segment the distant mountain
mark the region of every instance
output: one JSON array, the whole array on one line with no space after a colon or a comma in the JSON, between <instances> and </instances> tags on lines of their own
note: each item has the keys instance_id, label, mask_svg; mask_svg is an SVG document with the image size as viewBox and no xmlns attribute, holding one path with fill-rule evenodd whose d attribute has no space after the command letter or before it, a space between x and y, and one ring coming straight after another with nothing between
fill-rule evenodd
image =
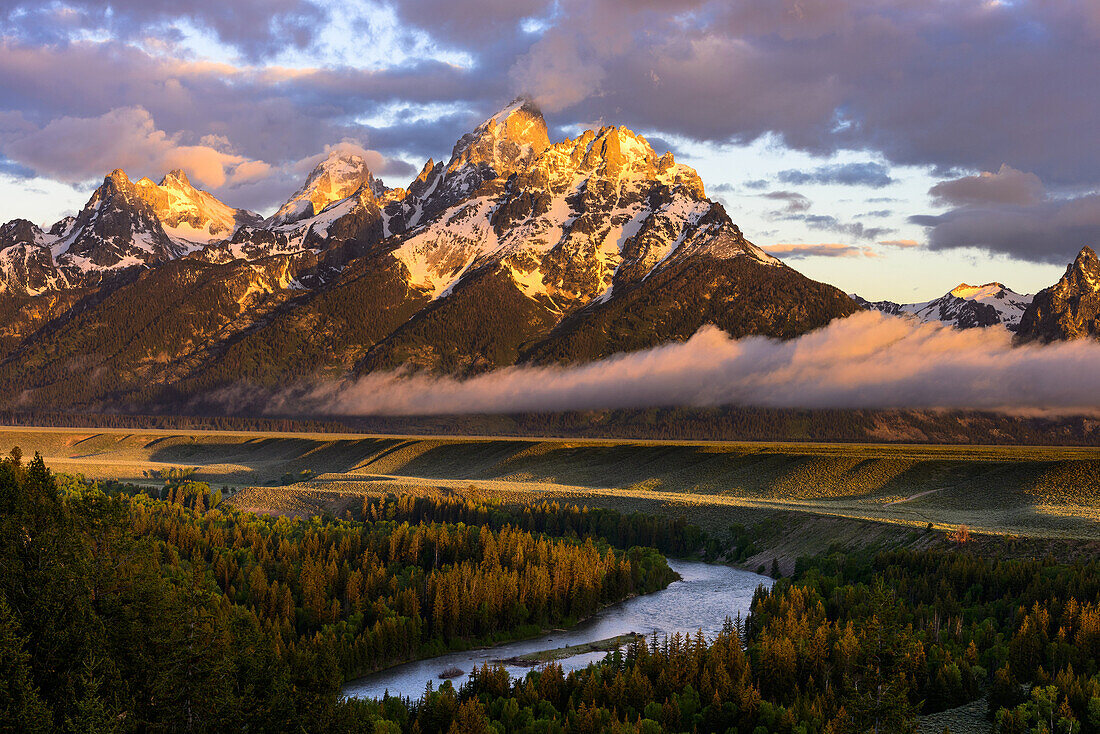
<instances>
[{"instance_id":1,"label":"distant mountain","mask_svg":"<svg viewBox=\"0 0 1100 734\"><path fill-rule=\"evenodd\" d=\"M264 219L254 212L232 208L208 193L194 188L183 171L176 169L167 174L158 185L148 178L143 178L136 182L139 194L150 204L169 237L178 243L190 245L190 249L198 249L202 245L230 237L238 227L246 225L259 225Z\"/></svg>"},{"instance_id":2,"label":"distant mountain","mask_svg":"<svg viewBox=\"0 0 1100 734\"><path fill-rule=\"evenodd\" d=\"M106 177L77 216L57 223L47 232L24 220L15 220L4 225L0 241L0 290L17 295L33 295L54 290L100 284L119 272L137 266L152 266L169 261L183 254L188 248L170 238L145 195L145 187L133 184L122 170L115 170Z\"/></svg>"},{"instance_id":3,"label":"distant mountain","mask_svg":"<svg viewBox=\"0 0 1100 734\"><path fill-rule=\"evenodd\" d=\"M270 219L267 223L274 226L286 225L316 216L330 205L354 194L362 188L368 189L376 196L382 196L384 189L382 183L375 179L365 160L360 154L347 151L337 145L311 172L304 183Z\"/></svg>"},{"instance_id":4,"label":"distant mountain","mask_svg":"<svg viewBox=\"0 0 1100 734\"><path fill-rule=\"evenodd\" d=\"M1018 330L1023 314L1032 301L1033 296L1016 293L1000 283L992 282L978 287L963 283L940 298L925 302L909 304L900 304L889 301L870 302L853 293L852 298L862 306L889 314L913 316L923 321L937 321L960 328L986 327L1001 324L1011 331Z\"/></svg>"},{"instance_id":5,"label":"distant mountain","mask_svg":"<svg viewBox=\"0 0 1100 734\"><path fill-rule=\"evenodd\" d=\"M1018 332L1018 338L1023 341L1038 340L1042 341L1065 340L1091 337L1100 339L1100 261L1094 251L1086 245L1068 267L1064 276L1054 285L1039 292L1023 316Z\"/></svg>"},{"instance_id":6,"label":"distant mountain","mask_svg":"<svg viewBox=\"0 0 1100 734\"><path fill-rule=\"evenodd\" d=\"M396 368L465 375L522 362L574 362L687 338L709 322L736 336L758 334L790 339L860 309L838 289L810 280L750 243L720 205L708 199L698 174L625 127L604 127L552 145L539 109L521 98L459 138L447 163L429 160L407 188L388 189L372 174L361 155L336 145L300 188L268 221L225 204L191 186L182 170L132 184L121 170L110 174L80 215L45 232L21 219L0 227L0 311L12 324L0 334L0 395L18 396L21 405L115 409L192 404L214 391L348 376Z\"/></svg>"}]
</instances>

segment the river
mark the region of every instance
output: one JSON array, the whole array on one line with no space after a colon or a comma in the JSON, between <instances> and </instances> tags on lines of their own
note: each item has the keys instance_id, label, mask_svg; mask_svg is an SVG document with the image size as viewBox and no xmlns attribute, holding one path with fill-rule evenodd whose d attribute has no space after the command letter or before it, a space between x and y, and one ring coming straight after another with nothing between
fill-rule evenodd
<instances>
[{"instance_id":1,"label":"river","mask_svg":"<svg viewBox=\"0 0 1100 734\"><path fill-rule=\"evenodd\" d=\"M746 617L757 585L771 586L772 578L720 565L669 559L669 566L681 576L680 580L657 592L634 598L606 608L584 622L566 631L553 632L538 638L439 656L393 667L348 683L343 692L346 697L379 698L386 693L415 699L422 695L429 680L437 688L442 682L438 673L449 668L460 668L464 674L451 679L456 688L466 681L471 670L485 663L551 649L597 641L634 632L646 634L670 635L677 633L694 635L700 628L709 639L720 631L726 618ZM607 653L595 652L571 657L558 661L567 672L603 659ZM524 677L531 667L508 665L507 670L516 678Z\"/></svg>"}]
</instances>

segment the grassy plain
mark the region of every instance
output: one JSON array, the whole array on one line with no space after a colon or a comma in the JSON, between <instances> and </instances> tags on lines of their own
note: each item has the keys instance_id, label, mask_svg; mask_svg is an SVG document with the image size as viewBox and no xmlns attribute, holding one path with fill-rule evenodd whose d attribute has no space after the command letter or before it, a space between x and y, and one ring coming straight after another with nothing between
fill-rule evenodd
<instances>
[{"instance_id":1,"label":"grassy plain","mask_svg":"<svg viewBox=\"0 0 1100 734\"><path fill-rule=\"evenodd\" d=\"M1092 448L760 443L689 443L647 441L469 438L232 432L34 428L0 428L0 448L19 445L27 456L38 450L55 470L126 481L157 482L149 473L175 467L195 467L196 478L237 492L232 501L241 509L288 514L309 514L358 508L364 495L400 490L422 492L476 491L519 503L549 499L620 509L678 513L710 530L721 530L736 521L748 525L779 517L790 531L775 539L780 556L825 549L834 543L847 544L934 527L944 531L965 524L978 533L1044 538L1100 540L1100 450Z\"/></svg>"}]
</instances>

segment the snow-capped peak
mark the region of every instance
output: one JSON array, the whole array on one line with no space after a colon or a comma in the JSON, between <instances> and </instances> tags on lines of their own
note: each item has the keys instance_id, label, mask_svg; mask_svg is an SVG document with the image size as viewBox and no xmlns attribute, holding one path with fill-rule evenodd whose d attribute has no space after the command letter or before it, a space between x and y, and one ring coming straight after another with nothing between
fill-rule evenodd
<instances>
[{"instance_id":1,"label":"snow-capped peak","mask_svg":"<svg viewBox=\"0 0 1100 734\"><path fill-rule=\"evenodd\" d=\"M199 245L230 238L239 226L258 224L262 218L253 212L233 208L222 202L208 192L197 189L192 185L183 170L175 169L164 176L158 185L146 177L136 182L136 191L151 207L167 233L181 249L187 251L196 249Z\"/></svg>"},{"instance_id":2,"label":"snow-capped peak","mask_svg":"<svg viewBox=\"0 0 1100 734\"><path fill-rule=\"evenodd\" d=\"M1033 295L1016 293L998 281L978 286L962 283L940 298L920 303L902 304L886 301L872 303L853 295L853 298L865 306L887 313L913 316L924 321L938 321L962 328L1001 324L1010 330L1016 330L1026 309L1033 299Z\"/></svg>"},{"instance_id":3,"label":"snow-capped peak","mask_svg":"<svg viewBox=\"0 0 1100 734\"><path fill-rule=\"evenodd\" d=\"M540 110L531 100L522 97L516 99L461 138L454 147L447 171L453 172L470 165L487 165L499 176L518 167L524 166L550 145L546 123Z\"/></svg>"},{"instance_id":4,"label":"snow-capped peak","mask_svg":"<svg viewBox=\"0 0 1100 734\"><path fill-rule=\"evenodd\" d=\"M282 225L315 216L331 204L346 198L365 186L377 197L382 193L381 184L374 178L360 149L350 145L332 146L327 156L316 165L301 188L286 202L270 220L272 225Z\"/></svg>"},{"instance_id":5,"label":"snow-capped peak","mask_svg":"<svg viewBox=\"0 0 1100 734\"><path fill-rule=\"evenodd\" d=\"M1015 293L999 282L993 282L978 286L970 285L966 283L962 283L950 291L950 295L968 300L983 300L1002 297L1006 294L1018 296L1021 295Z\"/></svg>"}]
</instances>

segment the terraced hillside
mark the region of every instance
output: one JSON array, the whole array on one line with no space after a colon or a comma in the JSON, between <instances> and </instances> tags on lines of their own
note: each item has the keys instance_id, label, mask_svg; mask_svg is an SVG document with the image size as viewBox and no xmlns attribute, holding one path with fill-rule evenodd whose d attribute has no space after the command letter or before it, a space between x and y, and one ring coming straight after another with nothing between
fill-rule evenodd
<instances>
[{"instance_id":1,"label":"terraced hillside","mask_svg":"<svg viewBox=\"0 0 1100 734\"><path fill-rule=\"evenodd\" d=\"M383 436L10 428L0 430L0 447L19 445L26 454L38 450L55 468L96 477L155 483L155 472L175 467L195 467L199 479L241 490L234 502L259 511L303 513L354 506L363 495L403 487L423 491L476 489L525 499L553 498L632 509L671 506L707 527L720 528L765 514L796 512L811 517L874 520L914 527L968 525L977 531L1035 536L1100 538L1100 453L1096 449L1054 448L643 442L473 438L430 438Z\"/></svg>"}]
</instances>

